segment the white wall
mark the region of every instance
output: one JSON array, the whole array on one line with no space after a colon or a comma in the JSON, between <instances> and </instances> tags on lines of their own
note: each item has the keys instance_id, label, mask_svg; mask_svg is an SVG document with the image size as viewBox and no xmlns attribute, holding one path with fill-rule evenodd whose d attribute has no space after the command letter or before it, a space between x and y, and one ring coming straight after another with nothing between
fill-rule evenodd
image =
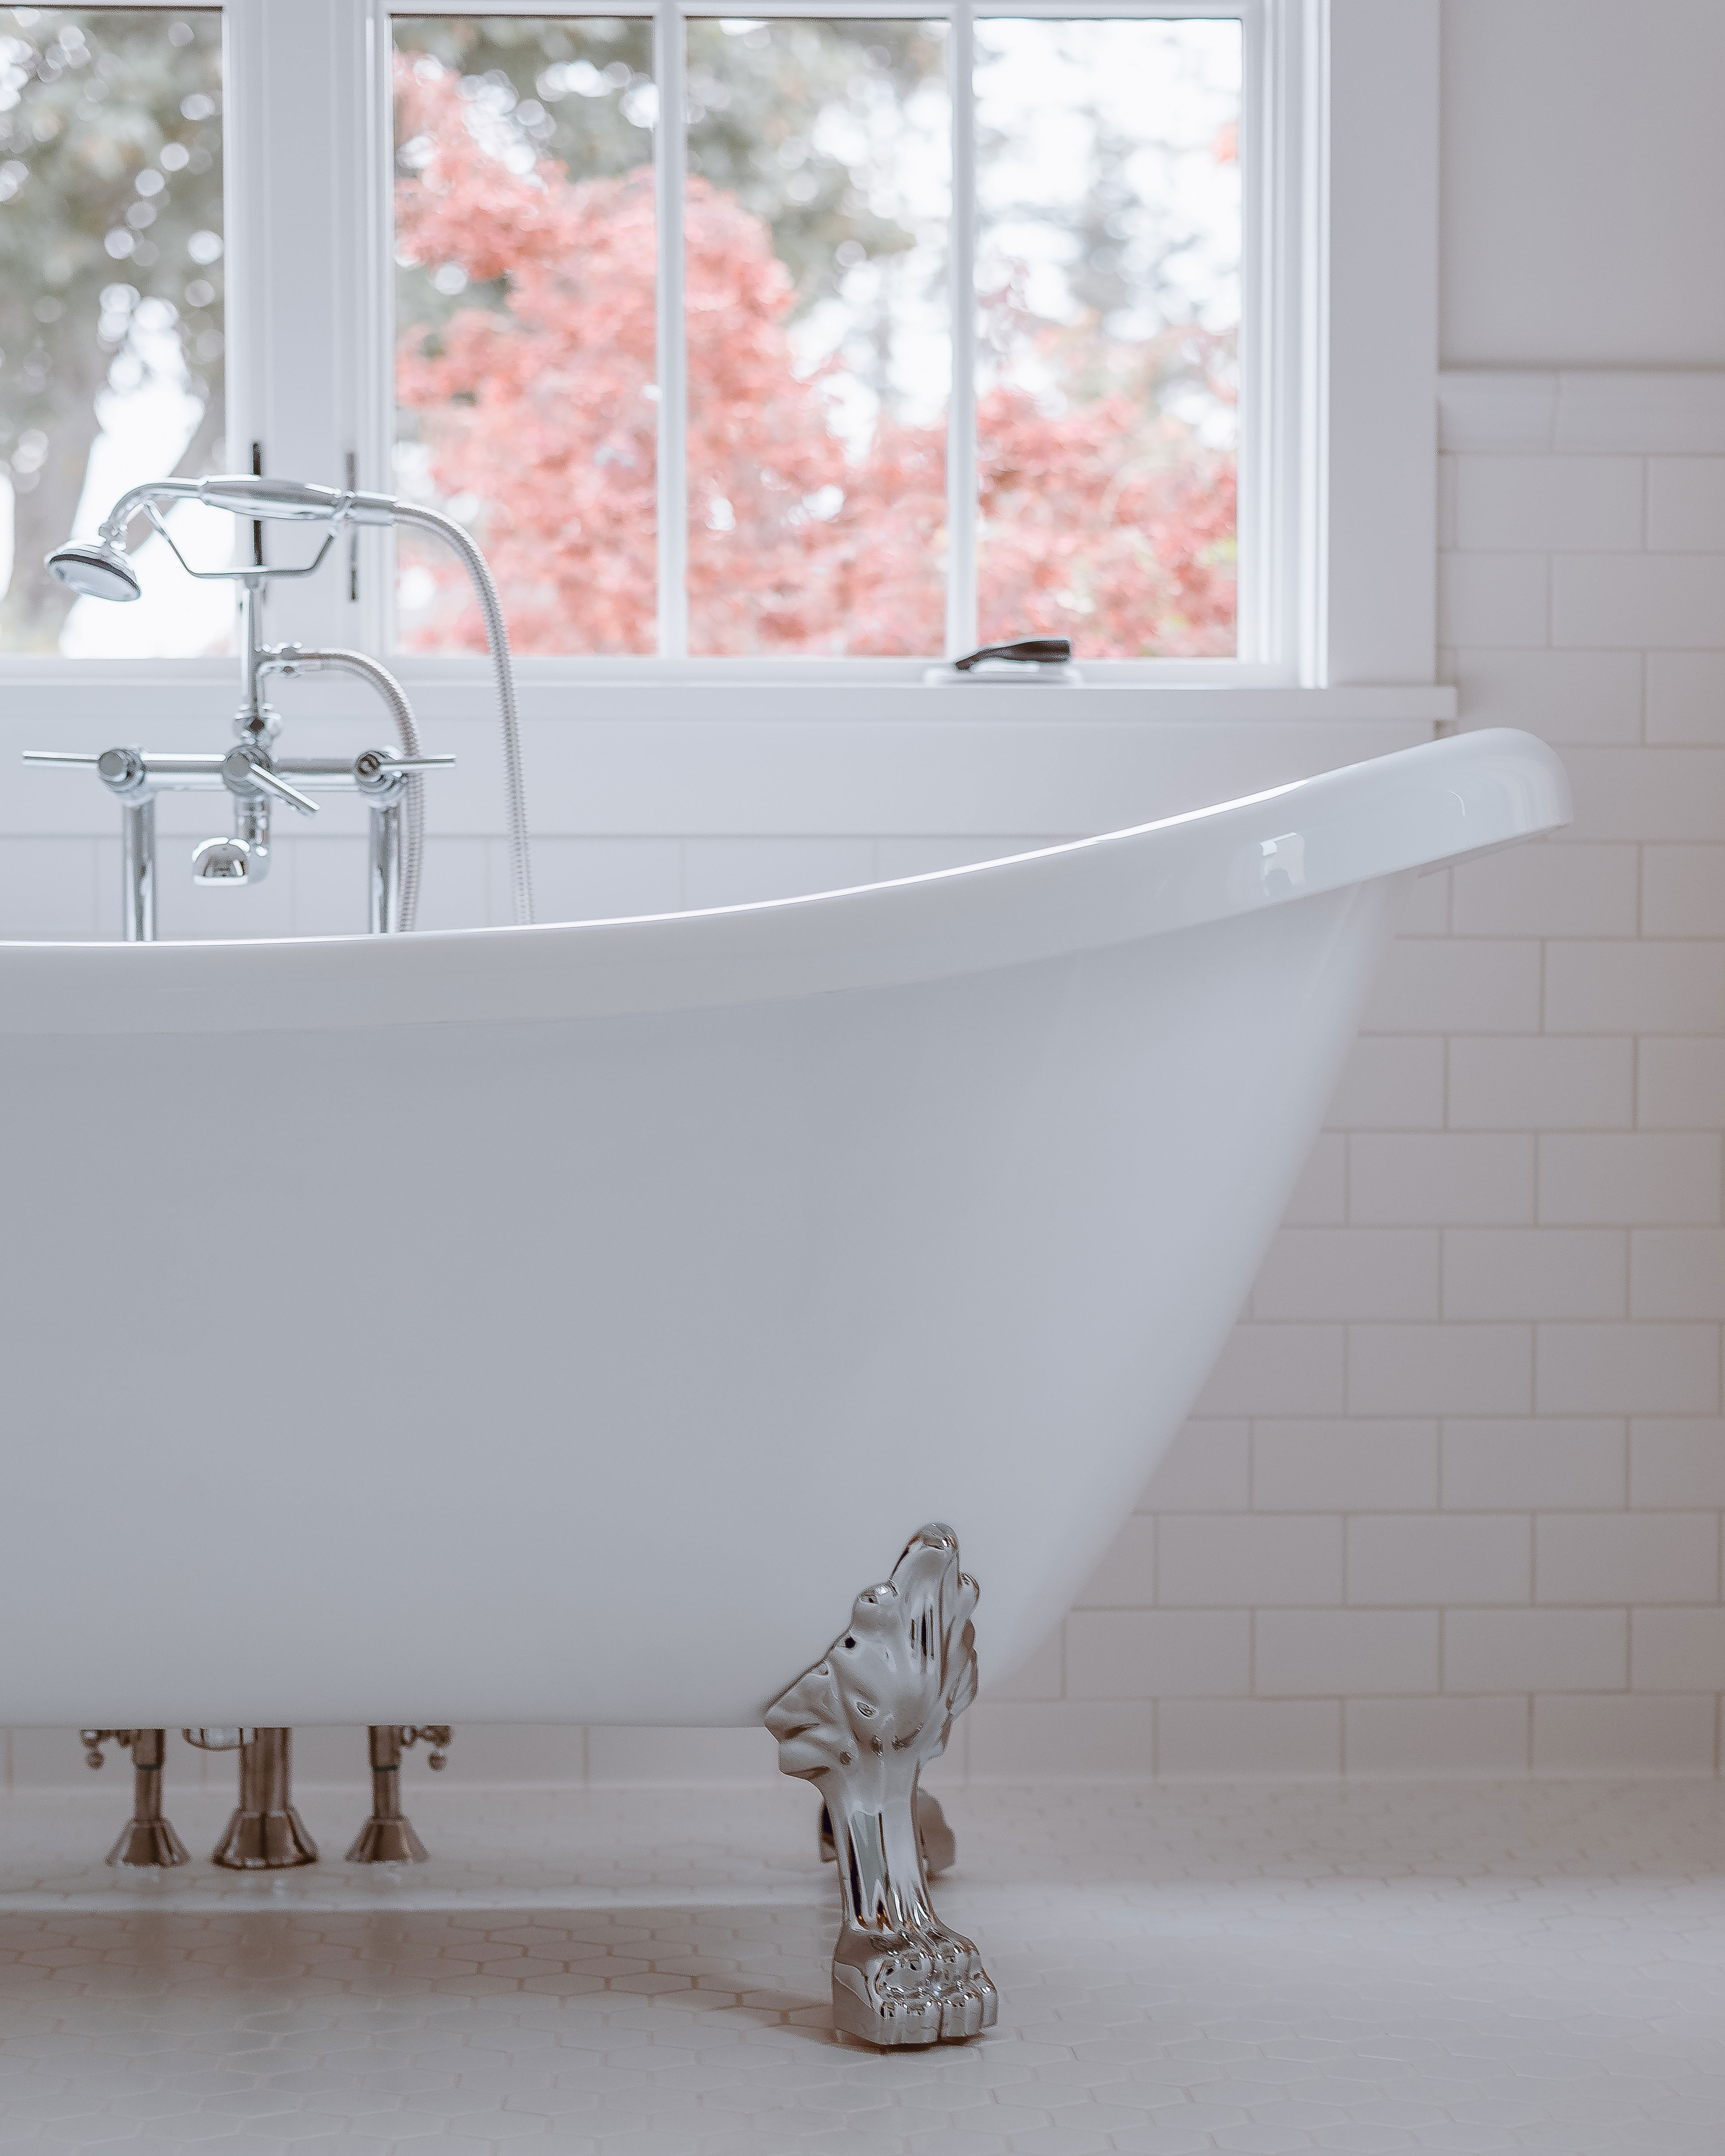
<instances>
[{"instance_id":1,"label":"white wall","mask_svg":"<svg viewBox=\"0 0 1725 2156\"><path fill-rule=\"evenodd\" d=\"M1025 1759L1130 1774L1149 1751L1160 1774L1715 1773L1725 1652L1719 1552L1725 1472L1720 1363L1725 1286L1721 1138L1725 1091L1725 376L1513 373L1445 377L1442 624L1466 725L1530 726L1560 747L1576 788L1577 823L1560 838L1426 880L1373 1004L1300 1196L1202 1407L1076 1612L1009 1704L983 1702L968 1717L970 1770L1002 1775Z\"/></svg>"},{"instance_id":2,"label":"white wall","mask_svg":"<svg viewBox=\"0 0 1725 2156\"><path fill-rule=\"evenodd\" d=\"M1703 367L1725 364L1725 14L1718 0L1443 0L1442 360L1445 366Z\"/></svg>"},{"instance_id":3,"label":"white wall","mask_svg":"<svg viewBox=\"0 0 1725 2156\"><path fill-rule=\"evenodd\" d=\"M1445 0L1440 638L1466 726L1522 725L1558 745L1576 782L1578 822L1561 839L1428 881L1375 1003L1297 1203L1204 1405L1096 1578L1012 1702L984 1701L969 1717L970 1771L1004 1774L1033 1759L1053 1771L1327 1774L1717 1772L1725 1646L1719 1547L1725 1480L1719 1342L1725 1296L1725 11L1713 0Z\"/></svg>"}]
</instances>

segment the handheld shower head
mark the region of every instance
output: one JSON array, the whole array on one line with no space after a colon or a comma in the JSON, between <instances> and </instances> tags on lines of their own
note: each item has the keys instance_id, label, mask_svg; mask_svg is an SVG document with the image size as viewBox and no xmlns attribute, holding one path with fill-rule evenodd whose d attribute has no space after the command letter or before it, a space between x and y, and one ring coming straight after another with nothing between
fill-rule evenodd
<instances>
[{"instance_id":1,"label":"handheld shower head","mask_svg":"<svg viewBox=\"0 0 1725 2156\"><path fill-rule=\"evenodd\" d=\"M244 519L388 526L395 521L398 505L393 497L339 490L313 484L247 475L208 475L196 484L196 499L208 506L222 509Z\"/></svg>"},{"instance_id":2,"label":"handheld shower head","mask_svg":"<svg viewBox=\"0 0 1725 2156\"><path fill-rule=\"evenodd\" d=\"M209 475L199 480L172 479L146 482L131 488L121 496L99 529L97 544L104 548L121 547L131 522L141 513L155 518L159 505L190 501L224 511L240 519L387 526L395 522L406 506L387 495L343 490L303 482L244 475ZM64 575L58 565L61 558L88 550L76 545L59 550L49 560L57 575Z\"/></svg>"},{"instance_id":3,"label":"handheld shower head","mask_svg":"<svg viewBox=\"0 0 1725 2156\"><path fill-rule=\"evenodd\" d=\"M116 544L110 541L90 542L69 542L47 556L47 567L57 579L84 596L118 602L131 602L141 598L141 587L135 569Z\"/></svg>"}]
</instances>

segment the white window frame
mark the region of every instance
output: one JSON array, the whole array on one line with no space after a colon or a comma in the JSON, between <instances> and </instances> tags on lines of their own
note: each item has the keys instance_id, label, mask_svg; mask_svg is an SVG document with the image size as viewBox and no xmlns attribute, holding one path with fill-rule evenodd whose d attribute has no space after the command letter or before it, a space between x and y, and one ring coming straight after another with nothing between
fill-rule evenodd
<instances>
[{"instance_id":1,"label":"white window frame","mask_svg":"<svg viewBox=\"0 0 1725 2156\"><path fill-rule=\"evenodd\" d=\"M964 792L982 763L1029 755L1019 797L985 811L992 830L1101 829L1119 795L1117 743L1067 797L1059 778L1077 743L1149 721L1214 730L1311 722L1310 762L1362 720L1415 739L1454 712L1454 691L1435 685L1438 0L1187 0L1184 5L957 0L961 59L971 13L1207 13L1240 17L1246 30L1245 301L1241 660L1086 662L1083 688L922 685L922 660L526 658L519 662L524 707L547 779L561 766L593 805L578 828L622 831L888 829L907 785L932 784L959 740L969 766L916 814L919 828L955 831L984 814ZM389 15L386 0L225 0L228 440L264 443L270 471L339 480L352 456L361 486L389 489L393 450ZM481 721L489 706L484 660L391 652L389 535L363 535L357 602L330 572L271 600L270 634L372 649L398 670L429 722ZM131 727L193 709L217 715L231 701L228 661L0 660L0 699L28 690L30 715L85 721L126 690ZM570 13L567 0L470 0L459 13ZM663 97L678 14L720 12L656 0ZM757 13L827 13L812 0L755 0ZM937 10L856 0L835 13L924 14ZM858 765L832 729L865 728L872 743ZM587 724L583 746L543 736L572 721ZM661 130L661 180L682 151ZM661 281L677 282L678 263L661 247ZM777 721L794 719L809 741L795 745ZM987 748L972 721L999 720Z\"/></svg>"}]
</instances>

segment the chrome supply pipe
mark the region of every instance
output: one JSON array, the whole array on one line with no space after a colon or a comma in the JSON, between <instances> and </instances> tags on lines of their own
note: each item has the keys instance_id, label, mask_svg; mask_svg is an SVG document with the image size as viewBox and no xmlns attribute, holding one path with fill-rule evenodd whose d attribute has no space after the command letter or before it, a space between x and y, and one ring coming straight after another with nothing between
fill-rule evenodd
<instances>
[{"instance_id":1,"label":"chrome supply pipe","mask_svg":"<svg viewBox=\"0 0 1725 2156\"><path fill-rule=\"evenodd\" d=\"M446 1764L445 1749L453 1733L449 1725L373 1726L368 1731L368 1748L372 1781L372 1812L347 1854L347 1861L357 1863L426 1861L428 1853L403 1810L400 1797L400 1767L403 1750L424 1738L430 1748L429 1765L436 1773Z\"/></svg>"},{"instance_id":2,"label":"chrome supply pipe","mask_svg":"<svg viewBox=\"0 0 1725 2156\"><path fill-rule=\"evenodd\" d=\"M368 933L386 934L403 931L411 925L406 917L405 901L401 895L405 880L406 850L402 828L404 803L394 801L372 803L368 821L367 876Z\"/></svg>"},{"instance_id":3,"label":"chrome supply pipe","mask_svg":"<svg viewBox=\"0 0 1725 2156\"><path fill-rule=\"evenodd\" d=\"M126 942L153 942L156 938L156 829L155 799L153 794L137 801L121 804L121 885L124 911L122 933Z\"/></svg>"},{"instance_id":4,"label":"chrome supply pipe","mask_svg":"<svg viewBox=\"0 0 1725 2156\"><path fill-rule=\"evenodd\" d=\"M131 1750L134 1771L133 1815L105 1859L110 1866L170 1869L189 1861L188 1854L162 1810L162 1784L166 1750L165 1729L80 1730L87 1765L99 1769L104 1763L100 1745L110 1739Z\"/></svg>"},{"instance_id":5,"label":"chrome supply pipe","mask_svg":"<svg viewBox=\"0 0 1725 2156\"><path fill-rule=\"evenodd\" d=\"M403 1728L393 1726L372 1726L368 1732L368 1752L372 1787L372 1814L347 1854L347 1861L357 1863L424 1862L429 1854L401 1807L399 1784Z\"/></svg>"}]
</instances>

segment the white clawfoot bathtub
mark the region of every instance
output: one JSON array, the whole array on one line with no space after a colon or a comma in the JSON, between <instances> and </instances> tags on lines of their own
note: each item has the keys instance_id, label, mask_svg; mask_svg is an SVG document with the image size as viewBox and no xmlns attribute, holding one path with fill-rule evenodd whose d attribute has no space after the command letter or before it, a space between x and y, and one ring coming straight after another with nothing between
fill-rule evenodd
<instances>
[{"instance_id":1,"label":"white clawfoot bathtub","mask_svg":"<svg viewBox=\"0 0 1725 2156\"><path fill-rule=\"evenodd\" d=\"M924 1520L949 1520L983 1590L976 1632L985 1683L1034 1650L1096 1562L1211 1368L1308 1151L1411 871L1551 829L1568 818L1561 767L1530 737L1461 736L1191 816L974 869L786 902L624 922L249 945L0 945L5 1213L0 1720L16 1724L144 1726L506 1721L747 1724L809 1665Z\"/></svg>"}]
</instances>

